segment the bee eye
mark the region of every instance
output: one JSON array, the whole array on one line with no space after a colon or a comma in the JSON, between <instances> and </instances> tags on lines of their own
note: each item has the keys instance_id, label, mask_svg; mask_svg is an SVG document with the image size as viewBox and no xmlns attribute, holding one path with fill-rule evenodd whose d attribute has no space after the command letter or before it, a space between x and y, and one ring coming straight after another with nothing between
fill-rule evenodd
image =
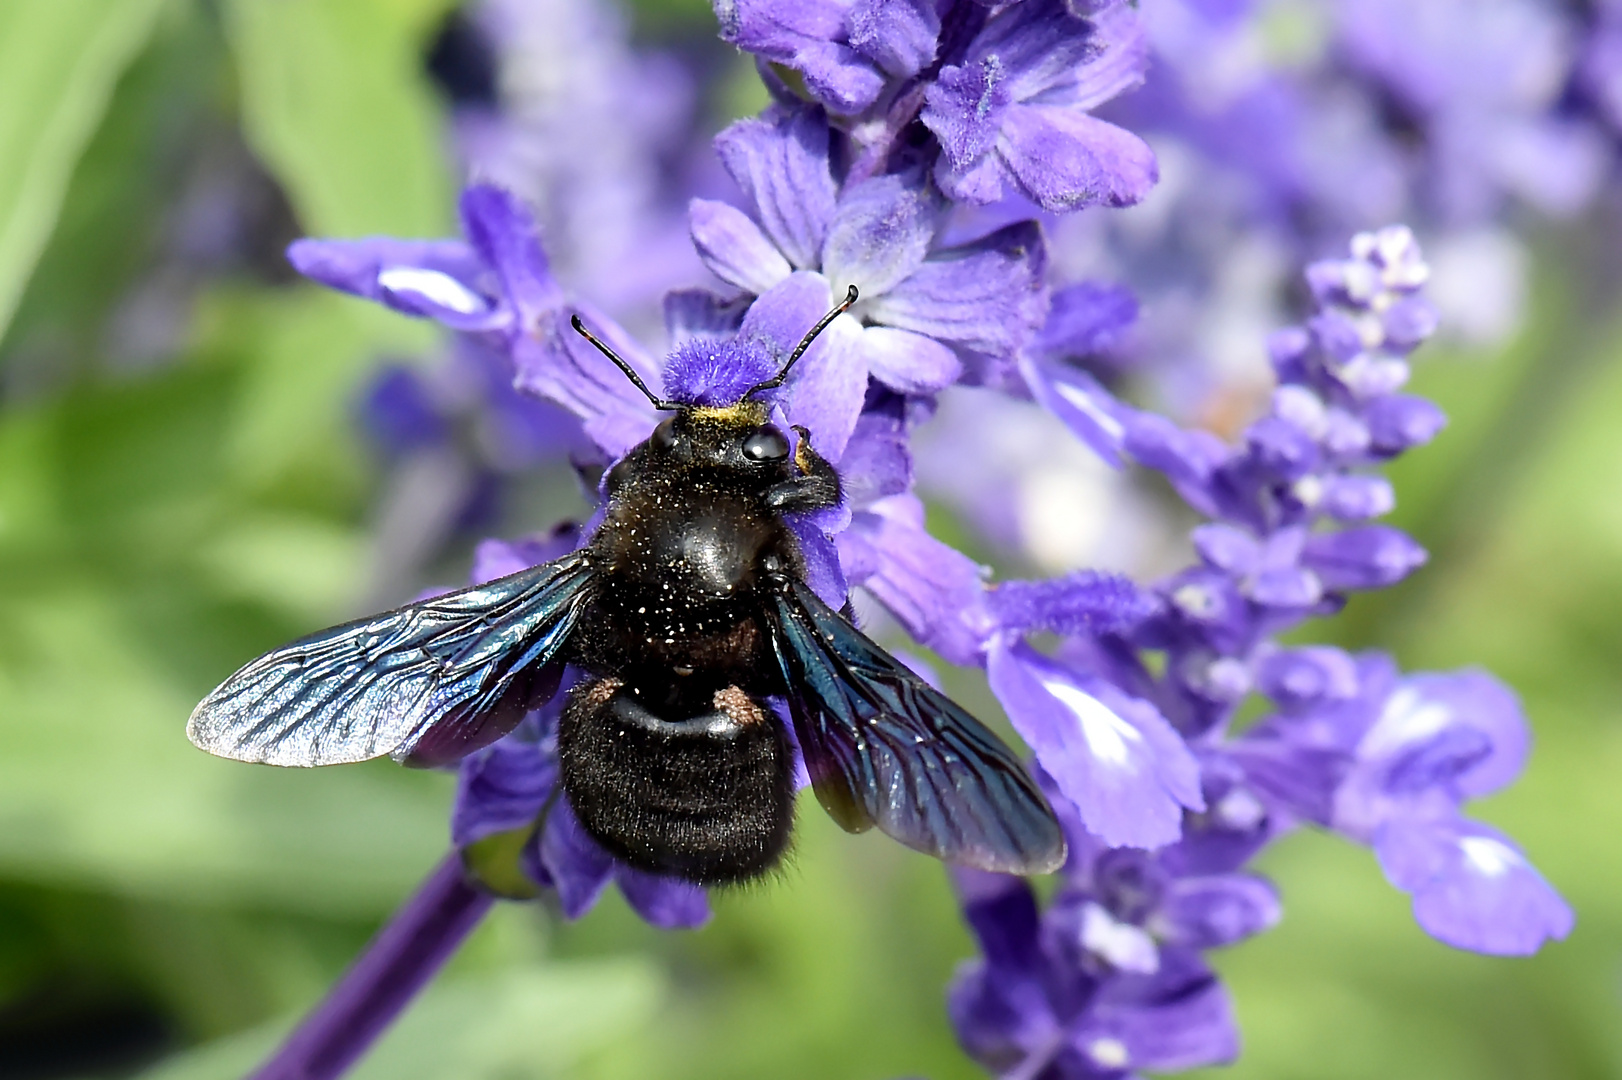
<instances>
[{"instance_id":1,"label":"bee eye","mask_svg":"<svg viewBox=\"0 0 1622 1080\"><path fill-rule=\"evenodd\" d=\"M757 429L743 440L742 449L744 456L754 461L782 460L789 454L789 444L784 435L773 427Z\"/></svg>"},{"instance_id":2,"label":"bee eye","mask_svg":"<svg viewBox=\"0 0 1622 1080\"><path fill-rule=\"evenodd\" d=\"M674 444L676 440L675 431L675 418L673 417L660 423L655 429L649 441L654 448L661 451L668 451Z\"/></svg>"}]
</instances>

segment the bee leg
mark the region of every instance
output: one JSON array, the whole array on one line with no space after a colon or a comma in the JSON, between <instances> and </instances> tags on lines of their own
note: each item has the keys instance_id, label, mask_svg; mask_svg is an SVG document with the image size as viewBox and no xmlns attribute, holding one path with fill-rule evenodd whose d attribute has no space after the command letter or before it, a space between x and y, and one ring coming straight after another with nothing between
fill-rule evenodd
<instances>
[{"instance_id":1,"label":"bee leg","mask_svg":"<svg viewBox=\"0 0 1622 1080\"><path fill-rule=\"evenodd\" d=\"M777 512L798 512L818 510L838 505L841 495L839 478L833 466L811 448L809 433L804 427L795 426L793 430L800 436L795 455L795 463L801 475L775 485L766 491L765 500L768 507Z\"/></svg>"}]
</instances>

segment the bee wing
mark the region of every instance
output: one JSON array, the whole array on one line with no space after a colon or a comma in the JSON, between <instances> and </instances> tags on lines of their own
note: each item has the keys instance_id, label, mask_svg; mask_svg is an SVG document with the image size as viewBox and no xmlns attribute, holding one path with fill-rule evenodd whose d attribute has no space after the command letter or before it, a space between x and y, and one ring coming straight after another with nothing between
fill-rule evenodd
<instances>
[{"instance_id":1,"label":"bee wing","mask_svg":"<svg viewBox=\"0 0 1622 1080\"><path fill-rule=\"evenodd\" d=\"M804 759L818 797L835 821L851 832L874 826L909 847L961 865L1009 873L1045 873L1060 867L1067 851L1063 834L1044 798L1010 749L966 711L928 685L827 606L802 582L790 580L775 595L773 644Z\"/></svg>"},{"instance_id":2,"label":"bee wing","mask_svg":"<svg viewBox=\"0 0 1622 1080\"><path fill-rule=\"evenodd\" d=\"M549 693L561 666L554 662L573 629L593 575L579 552L490 582L322 631L259 657L232 675L195 708L186 731L192 742L210 753L242 761L301 766L354 762L388 754L417 765L449 762L495 740L516 725L533 701Z\"/></svg>"}]
</instances>

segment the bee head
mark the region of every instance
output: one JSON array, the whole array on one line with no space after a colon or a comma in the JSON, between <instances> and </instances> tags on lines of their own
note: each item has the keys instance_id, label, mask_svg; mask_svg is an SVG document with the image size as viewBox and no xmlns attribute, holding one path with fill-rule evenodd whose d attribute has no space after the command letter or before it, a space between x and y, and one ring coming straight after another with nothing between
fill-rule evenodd
<instances>
[{"instance_id":1,"label":"bee head","mask_svg":"<svg viewBox=\"0 0 1622 1080\"><path fill-rule=\"evenodd\" d=\"M769 422L767 407L759 401L746 399L726 406L683 406L656 427L647 444L653 453L676 464L721 466L754 471L780 466L789 459L791 442L781 429Z\"/></svg>"},{"instance_id":2,"label":"bee head","mask_svg":"<svg viewBox=\"0 0 1622 1080\"><path fill-rule=\"evenodd\" d=\"M800 341L780 367L773 371L775 360L761 340L736 337L723 340L694 339L679 347L666 361L665 380L671 399L655 396L632 367L585 327L578 315L571 316L572 327L611 360L658 410L682 412L717 420L733 414L755 426L764 423L767 407L759 397L782 386L793 368L821 332L858 300L858 289L851 284L844 299L817 322Z\"/></svg>"}]
</instances>

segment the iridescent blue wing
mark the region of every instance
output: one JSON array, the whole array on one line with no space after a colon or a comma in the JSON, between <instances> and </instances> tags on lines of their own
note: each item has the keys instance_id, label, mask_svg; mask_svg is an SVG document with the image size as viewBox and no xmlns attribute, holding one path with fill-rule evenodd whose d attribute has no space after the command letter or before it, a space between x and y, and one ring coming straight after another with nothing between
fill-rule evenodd
<instances>
[{"instance_id":1,"label":"iridescent blue wing","mask_svg":"<svg viewBox=\"0 0 1622 1080\"><path fill-rule=\"evenodd\" d=\"M593 577L579 552L490 582L319 632L262 656L236 672L197 706L188 723L187 736L202 750L236 760L298 766L354 762L388 754L415 764L435 764L456 759L502 736L555 687L560 651L572 632Z\"/></svg>"},{"instance_id":2,"label":"iridescent blue wing","mask_svg":"<svg viewBox=\"0 0 1622 1080\"><path fill-rule=\"evenodd\" d=\"M985 870L1024 874L1050 872L1062 865L1067 847L1059 825L1044 798L1009 748L963 709L925 683L820 600L804 582L786 578L775 594L772 639L800 746L819 801L842 827L855 832L873 825L905 845L948 861Z\"/></svg>"}]
</instances>

